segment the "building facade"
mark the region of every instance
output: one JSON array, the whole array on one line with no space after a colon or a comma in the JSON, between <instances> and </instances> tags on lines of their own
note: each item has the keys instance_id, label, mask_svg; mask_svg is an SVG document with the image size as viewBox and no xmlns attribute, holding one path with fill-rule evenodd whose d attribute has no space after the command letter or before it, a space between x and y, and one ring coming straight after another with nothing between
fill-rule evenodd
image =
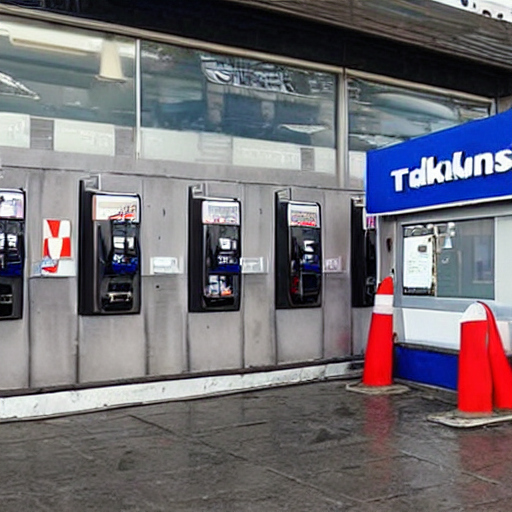
<instances>
[{"instance_id":1,"label":"building facade","mask_svg":"<svg viewBox=\"0 0 512 512\"><path fill-rule=\"evenodd\" d=\"M0 146L4 228L3 249L4 320L0 321L0 388L5 392L71 389L208 376L265 373L287 368L342 364L342 373L363 354L377 271L387 267L376 249L375 220L364 214L365 163L367 151L491 115L504 106L512 90L511 60L505 50L483 64L478 39L501 28L499 23L425 1L405 10L405 2L388 0L386 13L369 2L368 7L326 12L321 1L306 18L298 2L286 13L273 2L96 2L70 2L0 3ZM467 26L458 43L465 50L459 52L439 21L455 12ZM425 43L411 40L422 15L439 34ZM381 33L390 13L402 22L399 34ZM496 48L507 48L507 33L496 37ZM7 264L22 261L15 270Z\"/></svg>"}]
</instances>

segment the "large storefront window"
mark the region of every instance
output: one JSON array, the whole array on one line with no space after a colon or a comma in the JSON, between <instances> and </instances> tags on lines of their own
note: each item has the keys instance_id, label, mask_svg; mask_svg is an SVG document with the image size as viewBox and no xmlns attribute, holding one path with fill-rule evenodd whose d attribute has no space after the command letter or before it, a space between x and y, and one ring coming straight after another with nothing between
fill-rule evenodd
<instances>
[{"instance_id":1,"label":"large storefront window","mask_svg":"<svg viewBox=\"0 0 512 512\"><path fill-rule=\"evenodd\" d=\"M470 100L442 94L425 92L409 88L356 78L348 78L349 151L351 166L350 172L352 186L363 187L364 165L364 154L370 150L402 142L411 138L441 130L476 119L486 117L490 114L491 103L487 101Z\"/></svg>"},{"instance_id":2,"label":"large storefront window","mask_svg":"<svg viewBox=\"0 0 512 512\"><path fill-rule=\"evenodd\" d=\"M246 166L269 167L334 173L336 140L335 120L336 75L295 68L278 64L231 56L212 54L208 52L150 42L142 42L141 58L142 80L142 157L192 161L209 161Z\"/></svg>"},{"instance_id":3,"label":"large storefront window","mask_svg":"<svg viewBox=\"0 0 512 512\"><path fill-rule=\"evenodd\" d=\"M135 89L134 85L135 41L98 32L92 32L35 22L21 21L5 17L0 20L0 145L30 147L31 132L49 130L41 135L41 140L52 139L52 144L47 149L88 152L113 155L115 143L114 126L135 126ZM41 122L37 123L36 118L54 120L50 128Z\"/></svg>"},{"instance_id":4,"label":"large storefront window","mask_svg":"<svg viewBox=\"0 0 512 512\"><path fill-rule=\"evenodd\" d=\"M0 111L22 113L33 116L68 119L135 126L134 66L135 46L133 41L104 34L38 23L1 19L0 24Z\"/></svg>"},{"instance_id":5,"label":"large storefront window","mask_svg":"<svg viewBox=\"0 0 512 512\"><path fill-rule=\"evenodd\" d=\"M469 298L494 299L494 219L482 219L468 221L446 222L431 224L420 224L404 227L403 260L403 295L417 295L456 298Z\"/></svg>"}]
</instances>

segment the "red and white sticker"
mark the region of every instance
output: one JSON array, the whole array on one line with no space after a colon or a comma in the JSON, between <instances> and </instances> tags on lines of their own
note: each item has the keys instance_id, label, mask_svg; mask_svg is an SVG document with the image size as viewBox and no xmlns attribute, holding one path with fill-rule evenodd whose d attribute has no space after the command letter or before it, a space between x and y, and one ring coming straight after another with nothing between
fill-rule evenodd
<instances>
[{"instance_id":1,"label":"red and white sticker","mask_svg":"<svg viewBox=\"0 0 512 512\"><path fill-rule=\"evenodd\" d=\"M43 250L41 266L41 273L47 275L69 275L69 269L63 268L69 265L62 265L61 260L71 260L71 220L43 219Z\"/></svg>"}]
</instances>

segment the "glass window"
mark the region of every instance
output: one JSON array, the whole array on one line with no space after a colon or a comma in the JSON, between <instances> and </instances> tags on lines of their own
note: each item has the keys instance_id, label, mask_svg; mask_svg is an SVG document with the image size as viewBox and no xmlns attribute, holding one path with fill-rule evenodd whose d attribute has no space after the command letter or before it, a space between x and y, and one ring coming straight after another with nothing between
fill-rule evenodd
<instances>
[{"instance_id":1,"label":"glass window","mask_svg":"<svg viewBox=\"0 0 512 512\"><path fill-rule=\"evenodd\" d=\"M104 34L31 21L24 21L3 17L0 21L0 112L18 113L33 116L130 126L135 126L135 95L134 91L135 47L134 40Z\"/></svg>"},{"instance_id":2,"label":"glass window","mask_svg":"<svg viewBox=\"0 0 512 512\"><path fill-rule=\"evenodd\" d=\"M444 129L490 115L491 102L464 99L438 93L430 93L368 80L348 78L349 149L350 163L350 185L361 188L364 186L365 160L365 153L370 150L402 142L409 139Z\"/></svg>"},{"instance_id":3,"label":"glass window","mask_svg":"<svg viewBox=\"0 0 512 512\"><path fill-rule=\"evenodd\" d=\"M477 220L423 224L404 227L403 264L403 294L408 295L428 295L440 297L494 299L494 219L482 219Z\"/></svg>"},{"instance_id":4,"label":"glass window","mask_svg":"<svg viewBox=\"0 0 512 512\"><path fill-rule=\"evenodd\" d=\"M150 159L152 150L161 157L197 160L201 159L214 160L219 159L231 164L305 169L334 173L336 76L332 74L300 69L277 64L238 57L213 54L203 51L145 41L142 45L141 59L142 79L142 116L143 136L142 149ZM175 134L159 135L150 128L171 131ZM168 141L167 153L162 152L161 142ZM188 146L188 152L184 155L180 142ZM152 139L154 144L160 141L160 147L149 148Z\"/></svg>"}]
</instances>

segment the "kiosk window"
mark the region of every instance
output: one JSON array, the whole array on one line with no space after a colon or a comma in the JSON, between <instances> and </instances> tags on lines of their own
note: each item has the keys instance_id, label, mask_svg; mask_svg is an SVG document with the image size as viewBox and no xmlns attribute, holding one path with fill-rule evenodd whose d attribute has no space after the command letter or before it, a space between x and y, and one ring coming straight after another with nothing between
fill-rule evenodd
<instances>
[{"instance_id":1,"label":"kiosk window","mask_svg":"<svg viewBox=\"0 0 512 512\"><path fill-rule=\"evenodd\" d=\"M403 260L403 295L426 295L440 297L494 299L494 219L482 219L478 220L413 225L404 227Z\"/></svg>"}]
</instances>

